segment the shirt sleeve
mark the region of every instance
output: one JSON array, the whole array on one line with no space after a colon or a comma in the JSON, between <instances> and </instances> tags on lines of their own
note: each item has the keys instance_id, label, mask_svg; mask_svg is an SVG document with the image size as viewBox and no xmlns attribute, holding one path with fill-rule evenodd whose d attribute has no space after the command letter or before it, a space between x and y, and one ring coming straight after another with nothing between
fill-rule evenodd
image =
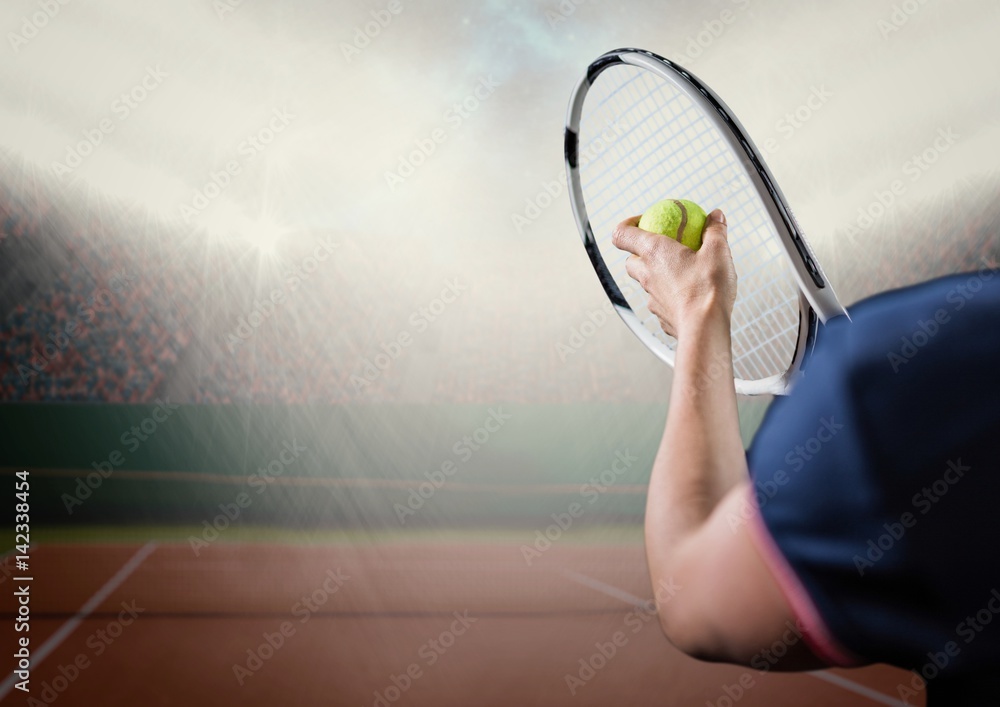
<instances>
[{"instance_id":1,"label":"shirt sleeve","mask_svg":"<svg viewBox=\"0 0 1000 707\"><path fill-rule=\"evenodd\" d=\"M847 666L872 661L915 667L952 644L957 651L943 673L1000 659L1000 625L989 639L968 640L964 621L988 605L1000 579L996 561L984 561L975 539L1000 533L995 507L1000 501L1000 402L1000 379L996 364L1000 350L1000 277L983 278L974 274L945 279L876 297L852 308L852 322L841 316L824 327L819 345L790 396L774 401L748 454L752 483L750 529L756 548L770 568L804 630L805 639L816 654L833 665ZM957 286L980 277L975 297L958 306Z\"/></svg>"}]
</instances>

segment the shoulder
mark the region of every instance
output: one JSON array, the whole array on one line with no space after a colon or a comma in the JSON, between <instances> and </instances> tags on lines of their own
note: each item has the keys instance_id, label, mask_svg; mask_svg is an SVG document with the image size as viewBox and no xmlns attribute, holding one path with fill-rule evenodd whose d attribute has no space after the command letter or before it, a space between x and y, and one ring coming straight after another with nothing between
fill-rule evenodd
<instances>
[{"instance_id":1,"label":"shoulder","mask_svg":"<svg viewBox=\"0 0 1000 707\"><path fill-rule=\"evenodd\" d=\"M817 343L789 396L774 401L751 452L771 455L789 446L824 418L835 414L842 423L852 425L855 433L871 438L901 438L907 430L928 426L941 434L958 427L940 418L940 412L962 411L958 418L965 418L972 426L988 424L992 417L987 410L991 402L984 393L1000 390L1000 367L996 366L1000 344L1000 271L984 270L954 275L879 294L851 306L848 316L837 317L820 330Z\"/></svg>"},{"instance_id":2,"label":"shoulder","mask_svg":"<svg viewBox=\"0 0 1000 707\"><path fill-rule=\"evenodd\" d=\"M1000 271L984 269L953 275L881 293L850 306L850 318L840 316L822 331L817 354L823 356L829 352L835 356L840 368L853 372L864 372L874 365L898 374L912 362L918 367L926 366L930 362L917 360L924 352L941 353L946 349L975 347L977 342L967 339L970 334L984 335L995 346L1000 340L995 334L996 326L986 326L995 321L1000 312Z\"/></svg>"},{"instance_id":3,"label":"shoulder","mask_svg":"<svg viewBox=\"0 0 1000 707\"><path fill-rule=\"evenodd\" d=\"M757 435L749 459L764 546L788 568L782 588L788 596L806 596L837 640L857 655L901 665L954 638L956 619L988 599L990 587L1000 586L1000 565L980 562L970 539L1000 528L993 509L1000 498L1000 475L989 473L1000 456L996 399L1000 389L1000 326L1000 278L993 270L948 277L874 297L851 308L851 317L832 322L820 334L821 340L802 378L787 398L775 401ZM992 646L983 640L959 662L973 661L973 654L1000 656L1000 640Z\"/></svg>"}]
</instances>

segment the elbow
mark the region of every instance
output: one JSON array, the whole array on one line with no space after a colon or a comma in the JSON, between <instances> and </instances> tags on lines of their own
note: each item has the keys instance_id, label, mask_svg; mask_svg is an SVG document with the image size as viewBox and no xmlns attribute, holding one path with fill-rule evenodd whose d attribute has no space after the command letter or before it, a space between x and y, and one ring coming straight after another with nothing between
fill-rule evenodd
<instances>
[{"instance_id":1,"label":"elbow","mask_svg":"<svg viewBox=\"0 0 1000 707\"><path fill-rule=\"evenodd\" d=\"M684 615L682 610L675 606L663 605L658 607L658 617L661 630L669 642L682 653L701 661L716 662L720 660L720 656L712 650L705 636L704 626L699 625L689 617Z\"/></svg>"},{"instance_id":2,"label":"elbow","mask_svg":"<svg viewBox=\"0 0 1000 707\"><path fill-rule=\"evenodd\" d=\"M656 595L657 617L661 631L670 643L681 652L695 659L708 662L722 662L731 660L724 649L724 637L716 634L714 624L710 619L699 614L697 596L692 602L680 592L668 595L658 591ZM657 585L662 588L662 582Z\"/></svg>"}]
</instances>

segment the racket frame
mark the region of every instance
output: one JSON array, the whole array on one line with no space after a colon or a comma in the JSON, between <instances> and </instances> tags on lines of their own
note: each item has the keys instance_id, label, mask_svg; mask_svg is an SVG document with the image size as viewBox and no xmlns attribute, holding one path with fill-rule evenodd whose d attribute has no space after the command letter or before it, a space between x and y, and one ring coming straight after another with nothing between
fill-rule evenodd
<instances>
[{"instance_id":1,"label":"racket frame","mask_svg":"<svg viewBox=\"0 0 1000 707\"><path fill-rule=\"evenodd\" d=\"M704 83L684 68L654 53L634 48L622 48L605 53L593 62L574 88L568 108L564 138L564 150L571 205L584 246L600 282L618 314L638 338L663 361L673 368L675 352L652 334L633 311L604 261L587 214L579 168L579 130L584 103L588 90L603 71L613 66L626 64L650 71L668 82L684 94L711 119L742 164L776 228L780 243L792 264L799 291L799 330L792 359L785 372L756 380L734 379L737 392L744 395L787 393L793 376L802 366L806 351L814 347L818 325L835 316L846 313L808 244L783 195L759 151L731 109Z\"/></svg>"}]
</instances>

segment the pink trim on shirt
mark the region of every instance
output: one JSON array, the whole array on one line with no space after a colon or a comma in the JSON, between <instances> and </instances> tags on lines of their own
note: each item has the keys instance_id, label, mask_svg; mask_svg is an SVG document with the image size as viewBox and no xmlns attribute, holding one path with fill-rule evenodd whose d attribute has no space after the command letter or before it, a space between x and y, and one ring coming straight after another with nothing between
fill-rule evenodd
<instances>
[{"instance_id":1,"label":"pink trim on shirt","mask_svg":"<svg viewBox=\"0 0 1000 707\"><path fill-rule=\"evenodd\" d=\"M751 485L746 491L754 511L750 523L750 536L757 550L770 570L803 630L804 640L818 657L832 665L840 667L856 666L865 662L841 645L833 636L805 588L775 542L764 522Z\"/></svg>"}]
</instances>

